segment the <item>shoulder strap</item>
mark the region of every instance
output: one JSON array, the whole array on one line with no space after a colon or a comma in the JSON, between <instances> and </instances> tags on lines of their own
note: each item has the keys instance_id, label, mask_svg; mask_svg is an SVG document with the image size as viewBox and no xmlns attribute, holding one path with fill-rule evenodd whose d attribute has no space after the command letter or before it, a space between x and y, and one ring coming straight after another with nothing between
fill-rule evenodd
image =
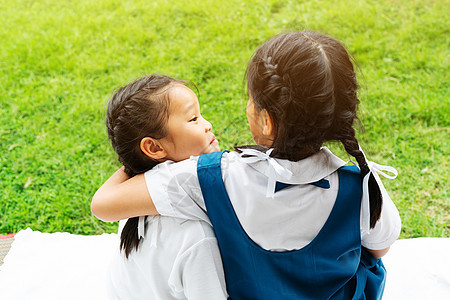
<instances>
[{"instance_id":1,"label":"shoulder strap","mask_svg":"<svg viewBox=\"0 0 450 300\"><path fill-rule=\"evenodd\" d=\"M197 166L197 173L201 189L207 212L215 230L217 231L222 222L223 219L227 219L227 223L234 219L238 223L233 225L238 227L239 229L240 225L235 214L224 185L222 177L221 160L223 153L229 151L223 151L221 152L217 152L201 155L199 158Z\"/></svg>"},{"instance_id":2,"label":"shoulder strap","mask_svg":"<svg viewBox=\"0 0 450 300\"><path fill-rule=\"evenodd\" d=\"M344 166L339 169L342 172L353 174L361 175L360 174L360 170L357 166L353 165L348 165L350 166Z\"/></svg>"},{"instance_id":3,"label":"shoulder strap","mask_svg":"<svg viewBox=\"0 0 450 300\"><path fill-rule=\"evenodd\" d=\"M223 151L221 152L216 152L205 154L200 156L197 165L197 173L204 200L208 215L209 216L214 227L216 223L223 218L234 216L234 210L231 204L222 179L221 160L223 153L229 151Z\"/></svg>"},{"instance_id":4,"label":"shoulder strap","mask_svg":"<svg viewBox=\"0 0 450 300\"><path fill-rule=\"evenodd\" d=\"M197 169L199 169L211 167L216 167L221 165L221 160L223 153L228 152L230 151L226 150L224 151L218 152L214 152L206 154L200 155L198 161L197 165Z\"/></svg>"},{"instance_id":5,"label":"shoulder strap","mask_svg":"<svg viewBox=\"0 0 450 300\"><path fill-rule=\"evenodd\" d=\"M360 245L360 213L362 189L362 180L359 174L359 169L355 166L346 166L338 169L339 181L339 188L335 203L326 222L319 233L313 241L314 242L322 242L326 245L332 239L337 236L340 236L340 246L351 248L355 243Z\"/></svg>"}]
</instances>

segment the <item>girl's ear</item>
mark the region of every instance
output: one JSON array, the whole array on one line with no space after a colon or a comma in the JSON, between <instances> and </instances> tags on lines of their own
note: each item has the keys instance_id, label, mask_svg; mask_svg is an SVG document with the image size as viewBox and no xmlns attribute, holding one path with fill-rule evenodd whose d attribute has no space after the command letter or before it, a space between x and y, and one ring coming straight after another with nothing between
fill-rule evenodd
<instances>
[{"instance_id":1,"label":"girl's ear","mask_svg":"<svg viewBox=\"0 0 450 300\"><path fill-rule=\"evenodd\" d=\"M268 113L267 110L263 109L261 112L262 115L263 129L262 133L269 138L269 139L273 137L273 131L274 127L273 125L273 121L271 117Z\"/></svg>"},{"instance_id":2,"label":"girl's ear","mask_svg":"<svg viewBox=\"0 0 450 300\"><path fill-rule=\"evenodd\" d=\"M158 160L166 158L167 154L167 153L164 149L159 141L153 138L149 137L145 137L141 140L140 144L140 148L143 153L149 157L155 160Z\"/></svg>"}]
</instances>

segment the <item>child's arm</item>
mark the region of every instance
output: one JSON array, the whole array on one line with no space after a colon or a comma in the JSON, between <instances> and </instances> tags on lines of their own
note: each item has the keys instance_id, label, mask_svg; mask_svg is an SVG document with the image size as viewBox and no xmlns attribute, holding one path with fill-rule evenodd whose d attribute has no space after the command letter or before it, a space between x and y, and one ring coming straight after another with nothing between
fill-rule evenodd
<instances>
[{"instance_id":1,"label":"child's arm","mask_svg":"<svg viewBox=\"0 0 450 300\"><path fill-rule=\"evenodd\" d=\"M390 247L387 247L387 248L379 250L374 250L366 248L365 249L370 253L377 259L381 258L382 257L389 251Z\"/></svg>"},{"instance_id":2,"label":"child's arm","mask_svg":"<svg viewBox=\"0 0 450 300\"><path fill-rule=\"evenodd\" d=\"M136 216L151 215L155 215L159 213L156 209L148 192L145 181L144 174L142 174L129 178L124 171L123 166L111 176L97 191L94 195L91 204L91 211L95 216L101 220L109 222Z\"/></svg>"}]
</instances>

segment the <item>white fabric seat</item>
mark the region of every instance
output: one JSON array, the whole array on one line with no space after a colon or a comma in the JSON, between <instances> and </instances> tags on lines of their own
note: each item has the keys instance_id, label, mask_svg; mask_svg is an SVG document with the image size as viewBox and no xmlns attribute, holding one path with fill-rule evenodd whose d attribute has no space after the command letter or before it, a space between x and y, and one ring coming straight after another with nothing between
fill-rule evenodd
<instances>
[{"instance_id":1,"label":"white fabric seat","mask_svg":"<svg viewBox=\"0 0 450 300\"><path fill-rule=\"evenodd\" d=\"M119 237L115 234L106 234L95 236L83 236L66 233L43 233L29 229L18 232L10 251L5 258L5 263L0 268L0 300L45 299L107 299L106 286L106 271ZM395 241L389 252L383 259L388 273L385 292L383 300L412 299L450 299L450 238L418 238Z\"/></svg>"}]
</instances>

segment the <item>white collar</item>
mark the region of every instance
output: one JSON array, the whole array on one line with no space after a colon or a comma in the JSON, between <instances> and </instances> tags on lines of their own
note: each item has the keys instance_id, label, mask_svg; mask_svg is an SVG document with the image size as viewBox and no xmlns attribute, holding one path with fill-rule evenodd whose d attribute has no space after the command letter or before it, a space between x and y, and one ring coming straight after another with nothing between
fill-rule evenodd
<instances>
[{"instance_id":1,"label":"white collar","mask_svg":"<svg viewBox=\"0 0 450 300\"><path fill-rule=\"evenodd\" d=\"M266 153L253 149L242 149L240 160L246 163L260 173L268 176L268 184L266 192L267 197L274 197L276 181L291 184L306 184L316 182L328 176L347 163L336 156L326 147L322 147L320 151L304 159L294 162L288 160L272 158L270 154L274 149L269 149ZM370 174L374 176L383 196L385 202L390 199L382 183L378 174L390 179L394 179L398 174L397 170L393 167L380 165L366 159L369 169L369 173L363 178L361 212L362 210L362 232L369 232L370 228L370 210L368 182ZM381 171L388 171L394 175L389 175ZM242 157L242 155L252 155L249 157Z\"/></svg>"},{"instance_id":2,"label":"white collar","mask_svg":"<svg viewBox=\"0 0 450 300\"><path fill-rule=\"evenodd\" d=\"M249 149L242 149L241 160L259 172L268 176L270 161L274 161L284 169L288 170L291 176L285 176L281 173L276 173L276 179L281 182L291 184L306 184L316 182L324 178L334 172L341 167L348 163L335 156L327 147L322 147L320 151L304 159L295 162L284 159L273 158L267 159L266 158L271 152L271 148L265 153L257 150ZM243 154L252 155L259 158L250 157L242 157Z\"/></svg>"},{"instance_id":3,"label":"white collar","mask_svg":"<svg viewBox=\"0 0 450 300\"><path fill-rule=\"evenodd\" d=\"M302 160L295 162L284 159L279 159L270 157L270 153L274 150L270 148L266 153L252 149L241 149L240 160L253 168L260 173L263 174L269 178L266 194L267 197L274 197L275 187L277 181L290 184L306 184L316 182L324 178L346 164L347 163L335 156L327 147L322 147L320 151ZM244 155L250 155L246 157L241 157Z\"/></svg>"}]
</instances>

